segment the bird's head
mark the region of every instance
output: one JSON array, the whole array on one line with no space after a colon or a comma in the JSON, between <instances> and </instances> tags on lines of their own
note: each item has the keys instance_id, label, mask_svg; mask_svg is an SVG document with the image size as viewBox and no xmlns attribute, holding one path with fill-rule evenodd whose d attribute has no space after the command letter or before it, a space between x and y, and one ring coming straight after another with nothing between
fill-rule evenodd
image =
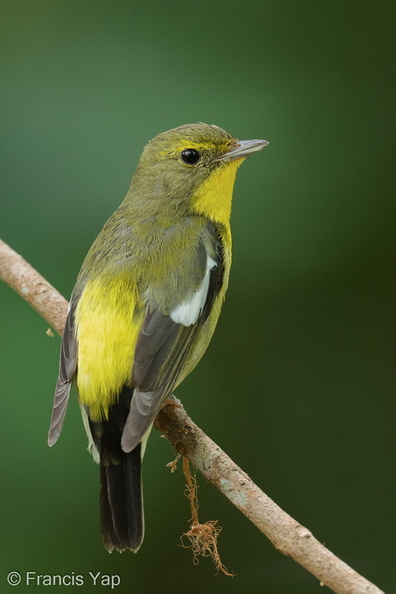
<instances>
[{"instance_id":1,"label":"bird's head","mask_svg":"<svg viewBox=\"0 0 396 594\"><path fill-rule=\"evenodd\" d=\"M201 123L184 125L159 134L145 146L136 172L132 181L130 194L140 201L145 200L160 209L159 200L165 210L169 206L181 212L195 212L216 220L227 217L237 168L248 155L264 148L269 143L264 140L239 141L218 126Z\"/></svg>"}]
</instances>

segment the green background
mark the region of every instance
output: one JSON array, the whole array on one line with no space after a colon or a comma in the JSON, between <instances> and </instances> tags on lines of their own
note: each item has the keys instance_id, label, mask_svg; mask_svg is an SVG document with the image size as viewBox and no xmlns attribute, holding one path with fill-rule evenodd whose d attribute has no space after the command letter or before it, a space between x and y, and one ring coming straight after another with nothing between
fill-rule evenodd
<instances>
[{"instance_id":1,"label":"green background","mask_svg":"<svg viewBox=\"0 0 396 594\"><path fill-rule=\"evenodd\" d=\"M1 236L68 298L84 255L107 217L123 199L143 145L159 132L184 123L200 121L218 124L241 139L266 138L271 146L246 161L237 177L233 212L234 260L230 288L216 335L204 360L176 392L195 421L278 503L340 557L387 592L395 591L395 490L396 294L395 113L396 3L389 1L258 0L181 2L158 0L1 0L0 5L1 97ZM224 563L237 577L217 576L209 558L193 566L190 552L179 547L179 534L188 529L189 509L180 468L173 476L164 465L175 457L171 446L153 431L144 461L146 540L138 554L109 555L101 546L98 524L98 471L89 457L76 399L72 400L60 441L50 450L46 440L58 363L59 339L46 336L47 324L5 285L0 285L1 396L0 591L44 591L32 585L12 588L5 583L9 571L84 575L86 592L109 591L105 586L90 587L88 571L121 576L122 583L115 592L300 593L320 592L318 581L275 549L255 527L200 477L200 520L217 519L223 528L218 546ZM82 591L79 586L45 589L45 591Z\"/></svg>"}]
</instances>

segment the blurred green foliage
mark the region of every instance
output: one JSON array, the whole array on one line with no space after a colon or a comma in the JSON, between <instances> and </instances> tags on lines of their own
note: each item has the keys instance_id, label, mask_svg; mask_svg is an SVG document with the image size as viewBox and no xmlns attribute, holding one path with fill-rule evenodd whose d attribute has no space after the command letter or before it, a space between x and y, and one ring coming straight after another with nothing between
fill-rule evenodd
<instances>
[{"instance_id":1,"label":"blurred green foliage","mask_svg":"<svg viewBox=\"0 0 396 594\"><path fill-rule=\"evenodd\" d=\"M196 422L232 456L266 492L344 560L387 592L396 587L394 568L395 479L396 303L395 99L396 5L391 2L257 0L186 3L156 0L144 3L131 0L0 0L1 202L0 235L68 297L84 255L105 220L123 198L144 143L159 132L184 123L199 121L218 124L240 138L267 138L271 146L245 163L237 179L233 213L234 259L230 289L217 332L204 361L177 391ZM2 474L0 591L40 591L36 586L7 587L6 576L10 571L85 575L85 592L105 589L88 585L88 571L121 576L116 592L208 592L292 594L317 592L318 582L275 549L248 521L200 478L201 520L218 519L223 528L219 544L224 564L238 575L234 579L217 576L209 559L193 567L190 553L178 547L180 534L188 528L189 508L180 471L172 476L164 465L175 456L169 445L153 431L145 458L146 541L138 555L109 555L101 546L98 524L98 472L88 455L77 403L72 401L60 442L51 450L45 445L58 362L59 339L46 337L47 324L3 284L0 288L2 427L0 438ZM50 591L78 590L64 586Z\"/></svg>"}]
</instances>

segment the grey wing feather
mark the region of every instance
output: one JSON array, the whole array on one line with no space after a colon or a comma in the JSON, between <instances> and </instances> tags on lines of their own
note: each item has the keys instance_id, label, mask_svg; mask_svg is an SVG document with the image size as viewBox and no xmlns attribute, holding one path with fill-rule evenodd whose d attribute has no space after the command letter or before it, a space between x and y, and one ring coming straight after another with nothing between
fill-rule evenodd
<instances>
[{"instance_id":1,"label":"grey wing feather","mask_svg":"<svg viewBox=\"0 0 396 594\"><path fill-rule=\"evenodd\" d=\"M170 395L176 383L181 370L194 344L194 337L200 325L185 327L172 321L169 317L161 315L159 311L154 313L158 323L163 322L158 332L153 334L151 343L145 341L149 338L142 333L139 336L135 353L134 370L137 362L137 372L133 374L135 388L128 417L125 425L121 441L122 449L126 452L132 451L143 438L145 434L151 427L166 397ZM147 351L143 348L146 343Z\"/></svg>"},{"instance_id":2,"label":"grey wing feather","mask_svg":"<svg viewBox=\"0 0 396 594\"><path fill-rule=\"evenodd\" d=\"M142 440L146 432L149 431L161 404L161 395L157 392L141 392L135 388L133 395L131 406L123 432L121 442L121 446L124 452L131 452Z\"/></svg>"},{"instance_id":3,"label":"grey wing feather","mask_svg":"<svg viewBox=\"0 0 396 594\"><path fill-rule=\"evenodd\" d=\"M170 351L176 340L183 326L172 321L170 317L158 311L148 311L138 337L135 352L133 370L132 376L133 384L142 390L153 390L155 386L155 381L159 379L159 372L161 367L169 356Z\"/></svg>"},{"instance_id":4,"label":"grey wing feather","mask_svg":"<svg viewBox=\"0 0 396 594\"><path fill-rule=\"evenodd\" d=\"M196 341L196 336L209 313L222 285L224 271L221 250L219 245L216 251L216 266L211 270L210 279L206 300L198 320L194 325L186 326L175 322L168 316L163 314L159 311L147 311L145 319L136 344L132 377L132 382L135 387L130 410L123 432L121 444L124 451L128 452L134 449L142 439L153 423L164 401L172 392L179 379L185 363Z\"/></svg>"},{"instance_id":5,"label":"grey wing feather","mask_svg":"<svg viewBox=\"0 0 396 594\"><path fill-rule=\"evenodd\" d=\"M74 305L71 305L69 310L62 341L61 349L59 373L54 396L54 400L49 432L48 437L48 445L53 446L60 436L67 408L72 382L77 366L77 344L74 332Z\"/></svg>"},{"instance_id":6,"label":"grey wing feather","mask_svg":"<svg viewBox=\"0 0 396 594\"><path fill-rule=\"evenodd\" d=\"M194 338L199 328L198 324L186 327L176 323L166 316L156 312L160 316L164 318L163 322L165 326L172 325L172 330L165 341L161 343L157 351L158 356L153 356L145 360L145 365L140 365L138 375L141 381L136 384L136 376L133 375L135 385L140 386L134 390L131 406L122 436L121 445L124 452L130 452L141 442L145 434L149 430L161 408L164 401L172 392L184 363L194 345ZM158 338L157 334L153 334L154 341ZM144 356L145 351L139 351Z\"/></svg>"}]
</instances>

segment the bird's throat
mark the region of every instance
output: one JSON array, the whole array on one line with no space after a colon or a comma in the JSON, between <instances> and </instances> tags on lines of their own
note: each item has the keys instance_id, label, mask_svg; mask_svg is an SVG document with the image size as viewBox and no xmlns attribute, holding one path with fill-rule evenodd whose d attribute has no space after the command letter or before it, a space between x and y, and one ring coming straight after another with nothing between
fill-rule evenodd
<instances>
[{"instance_id":1,"label":"bird's throat","mask_svg":"<svg viewBox=\"0 0 396 594\"><path fill-rule=\"evenodd\" d=\"M228 227L231 213L231 209L233 189L237 170L244 159L238 159L214 170L211 174L196 191L192 198L192 207L197 213L213 221Z\"/></svg>"}]
</instances>

